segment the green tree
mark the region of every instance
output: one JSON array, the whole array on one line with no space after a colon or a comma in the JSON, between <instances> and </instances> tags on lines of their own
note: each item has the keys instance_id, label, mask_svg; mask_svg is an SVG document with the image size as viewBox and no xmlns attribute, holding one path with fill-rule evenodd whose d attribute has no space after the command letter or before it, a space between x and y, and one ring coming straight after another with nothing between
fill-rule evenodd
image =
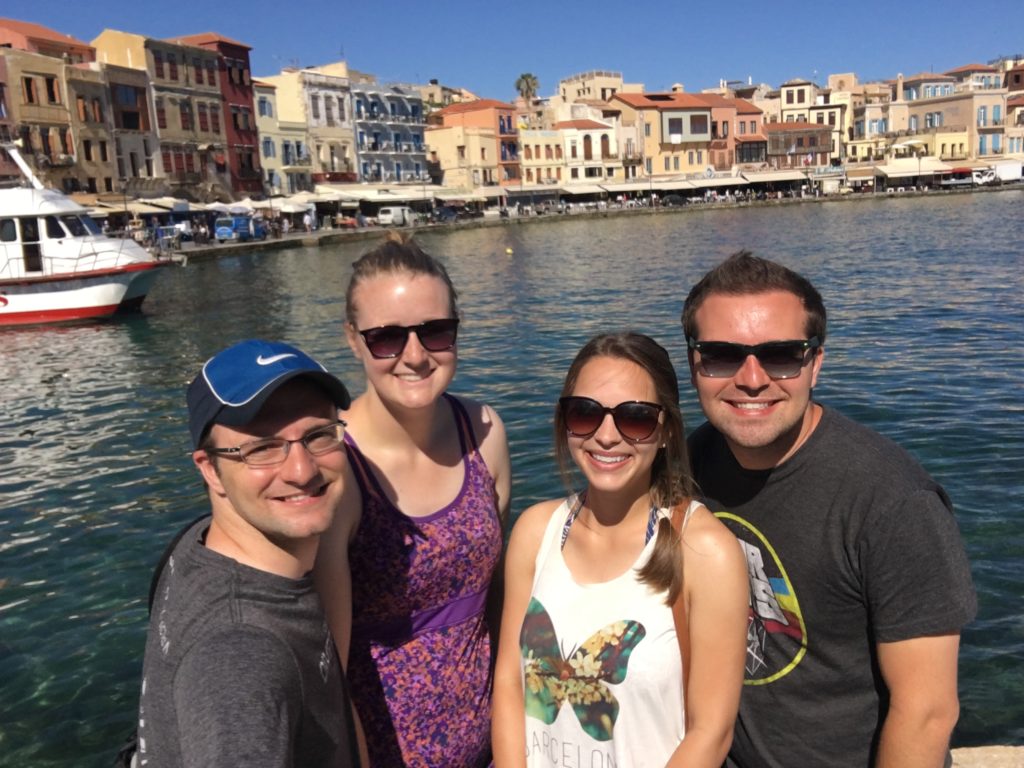
<instances>
[{"instance_id":1,"label":"green tree","mask_svg":"<svg viewBox=\"0 0 1024 768\"><path fill-rule=\"evenodd\" d=\"M536 76L531 73L524 73L519 76L515 82L515 87L520 96L524 101L526 106L530 106L533 100L537 95L539 88L539 82Z\"/></svg>"}]
</instances>

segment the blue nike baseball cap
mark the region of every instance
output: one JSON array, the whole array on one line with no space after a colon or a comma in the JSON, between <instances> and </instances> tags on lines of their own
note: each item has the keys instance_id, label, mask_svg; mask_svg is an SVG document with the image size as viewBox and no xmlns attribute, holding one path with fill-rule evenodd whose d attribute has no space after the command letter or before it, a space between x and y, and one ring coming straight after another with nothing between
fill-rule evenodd
<instances>
[{"instance_id":1,"label":"blue nike baseball cap","mask_svg":"<svg viewBox=\"0 0 1024 768\"><path fill-rule=\"evenodd\" d=\"M298 377L308 378L317 383L339 408L348 409L351 397L342 382L327 371L321 363L295 347L284 343L259 340L245 340L225 349L208 360L188 388L186 397L189 414L189 428L194 449L198 449L209 427L215 423L239 427L252 421L270 396L283 384Z\"/></svg>"}]
</instances>

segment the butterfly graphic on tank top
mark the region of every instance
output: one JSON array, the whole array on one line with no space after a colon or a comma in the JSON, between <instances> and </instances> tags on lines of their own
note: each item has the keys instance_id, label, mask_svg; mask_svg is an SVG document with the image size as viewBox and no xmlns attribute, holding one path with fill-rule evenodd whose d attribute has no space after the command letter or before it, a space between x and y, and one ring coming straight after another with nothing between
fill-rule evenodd
<instances>
[{"instance_id":1,"label":"butterfly graphic on tank top","mask_svg":"<svg viewBox=\"0 0 1024 768\"><path fill-rule=\"evenodd\" d=\"M524 686L526 714L547 724L554 723L564 702L570 705L583 730L597 741L610 741L619 710L618 702L606 683L617 684L625 680L630 655L647 633L642 624L632 620L617 621L599 630L567 654L563 654L551 619L543 605L536 598L531 598L520 634L521 655L524 660Z\"/></svg>"}]
</instances>

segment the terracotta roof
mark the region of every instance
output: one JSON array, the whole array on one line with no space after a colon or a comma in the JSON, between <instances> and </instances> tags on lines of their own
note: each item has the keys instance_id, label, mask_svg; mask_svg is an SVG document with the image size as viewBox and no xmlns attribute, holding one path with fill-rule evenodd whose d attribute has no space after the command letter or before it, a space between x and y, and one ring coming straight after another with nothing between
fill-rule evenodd
<instances>
[{"instance_id":1,"label":"terracotta roof","mask_svg":"<svg viewBox=\"0 0 1024 768\"><path fill-rule=\"evenodd\" d=\"M976 72L988 72L995 73L999 71L990 65L980 64L970 64L949 70L944 74L952 74Z\"/></svg>"},{"instance_id":2,"label":"terracotta roof","mask_svg":"<svg viewBox=\"0 0 1024 768\"><path fill-rule=\"evenodd\" d=\"M252 85L269 89L277 89L277 86L262 80L253 78L252 81Z\"/></svg>"},{"instance_id":3,"label":"terracotta roof","mask_svg":"<svg viewBox=\"0 0 1024 768\"><path fill-rule=\"evenodd\" d=\"M44 40L61 43L67 45L74 45L89 48L93 48L88 43L38 24L12 19L0 18L0 28L5 28L30 39Z\"/></svg>"},{"instance_id":4,"label":"terracotta roof","mask_svg":"<svg viewBox=\"0 0 1024 768\"><path fill-rule=\"evenodd\" d=\"M766 141L766 137L760 134L738 134L733 137L737 143L752 142L761 142Z\"/></svg>"},{"instance_id":5,"label":"terracotta roof","mask_svg":"<svg viewBox=\"0 0 1024 768\"><path fill-rule=\"evenodd\" d=\"M219 34L211 32L206 32L192 35L180 36L169 38L165 38L166 41L176 42L188 45L196 46L200 46L211 43L225 43L229 45L241 47L251 51L252 47L246 44Z\"/></svg>"},{"instance_id":6,"label":"terracotta roof","mask_svg":"<svg viewBox=\"0 0 1024 768\"><path fill-rule=\"evenodd\" d=\"M610 126L593 120L584 119L580 120L574 120L558 122L554 126L555 130L570 129L591 130L595 129L606 130L611 130Z\"/></svg>"},{"instance_id":7,"label":"terracotta roof","mask_svg":"<svg viewBox=\"0 0 1024 768\"><path fill-rule=\"evenodd\" d=\"M479 99L474 101L454 103L434 112L433 115L438 115L445 116L470 112L480 111L490 109L514 110L516 109L513 105L492 99Z\"/></svg>"},{"instance_id":8,"label":"terracotta roof","mask_svg":"<svg viewBox=\"0 0 1024 768\"><path fill-rule=\"evenodd\" d=\"M804 121L794 121L790 122L773 122L764 124L763 128L766 133L774 133L783 132L789 130L809 130L814 129L827 130L831 130L831 127L825 124L812 123Z\"/></svg>"},{"instance_id":9,"label":"terracotta roof","mask_svg":"<svg viewBox=\"0 0 1024 768\"><path fill-rule=\"evenodd\" d=\"M1007 107L1017 107L1024 106L1024 94L1007 98Z\"/></svg>"},{"instance_id":10,"label":"terracotta roof","mask_svg":"<svg viewBox=\"0 0 1024 768\"><path fill-rule=\"evenodd\" d=\"M668 109L691 108L706 108L711 105L701 99L700 95L687 93L669 92L670 93L616 94L612 100L617 100L637 109Z\"/></svg>"}]
</instances>

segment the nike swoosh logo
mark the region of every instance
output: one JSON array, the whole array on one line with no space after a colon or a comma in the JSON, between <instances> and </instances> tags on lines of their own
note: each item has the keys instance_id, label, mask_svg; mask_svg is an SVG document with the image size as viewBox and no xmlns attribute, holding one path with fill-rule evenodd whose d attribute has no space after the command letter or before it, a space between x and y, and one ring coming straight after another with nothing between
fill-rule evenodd
<instances>
[{"instance_id":1,"label":"nike swoosh logo","mask_svg":"<svg viewBox=\"0 0 1024 768\"><path fill-rule=\"evenodd\" d=\"M281 360L297 356L292 353L284 353L268 357L258 356L256 361L258 365L265 366L270 365Z\"/></svg>"}]
</instances>

